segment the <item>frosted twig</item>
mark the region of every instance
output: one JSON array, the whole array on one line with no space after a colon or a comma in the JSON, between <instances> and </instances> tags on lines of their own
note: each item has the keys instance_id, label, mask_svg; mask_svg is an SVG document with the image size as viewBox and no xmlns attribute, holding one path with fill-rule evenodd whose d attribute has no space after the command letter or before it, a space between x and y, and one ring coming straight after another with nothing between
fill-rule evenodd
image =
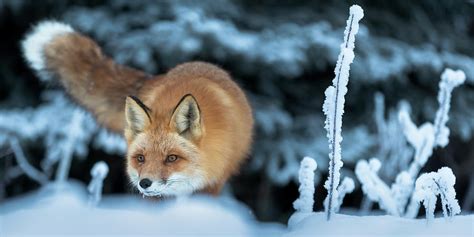
<instances>
[{"instance_id":1,"label":"frosted twig","mask_svg":"<svg viewBox=\"0 0 474 237\"><path fill-rule=\"evenodd\" d=\"M443 214L445 218L459 214L461 211L460 207L456 198L456 193L454 187L455 181L455 177L451 169L447 167L443 167L436 172L422 174L416 181L415 191L412 198L416 201L422 202L426 209L426 215L427 221L433 220L437 197L439 194L442 204Z\"/></svg>"},{"instance_id":2,"label":"frosted twig","mask_svg":"<svg viewBox=\"0 0 474 237\"><path fill-rule=\"evenodd\" d=\"M328 191L328 195L324 201L324 205L326 210L327 220L330 220L331 213L335 212L334 204L338 198L337 189L340 177L339 171L342 166L341 151L340 144L342 140L341 130L342 126L342 117L344 109L344 97L347 92L347 87L349 76L350 65L354 58L354 48L355 36L359 29L359 22L363 16L363 9L357 5L350 6L350 13L344 34L344 41L341 45L341 51L339 55L335 70L335 77L332 81L333 85L328 87L325 92L326 98L323 105L323 111L326 116L325 127L327 131L327 135L329 142L329 147L330 151L329 156L329 176L324 186Z\"/></svg>"},{"instance_id":3,"label":"frosted twig","mask_svg":"<svg viewBox=\"0 0 474 237\"><path fill-rule=\"evenodd\" d=\"M403 126L405 136L409 142L415 149L415 157L408 171L414 180L417 177L421 168L423 167L432 153L433 149L437 146L443 147L447 145L449 141L449 128L445 126L449 118L448 114L450 107L451 93L454 88L462 84L465 80L465 76L464 72L460 70L454 71L448 68L443 72L439 86L438 98L439 106L434 123L426 123L417 128L410 118L407 111L401 110L399 116L400 121Z\"/></svg>"},{"instance_id":4,"label":"frosted twig","mask_svg":"<svg viewBox=\"0 0 474 237\"><path fill-rule=\"evenodd\" d=\"M18 165L25 174L32 179L43 185L47 183L48 181L48 177L44 174L36 169L30 164L26 158L20 145L17 139L13 137L10 141L10 145L13 152L17 161Z\"/></svg>"},{"instance_id":5,"label":"frosted twig","mask_svg":"<svg viewBox=\"0 0 474 237\"><path fill-rule=\"evenodd\" d=\"M450 131L446 124L449 118L448 113L450 108L451 94L453 89L458 86L464 83L466 77L463 71L459 70L454 71L454 70L448 68L444 70L441 76L441 80L439 84L439 88L438 97L439 106L434 123L435 131L435 146L445 147L449 141L449 135Z\"/></svg>"},{"instance_id":6,"label":"frosted twig","mask_svg":"<svg viewBox=\"0 0 474 237\"><path fill-rule=\"evenodd\" d=\"M338 196L337 203L335 203L335 209L337 213L339 211L345 197L345 195L350 193L354 191L355 185L353 179L348 177L345 177L341 183L338 188Z\"/></svg>"},{"instance_id":7,"label":"frosted twig","mask_svg":"<svg viewBox=\"0 0 474 237\"><path fill-rule=\"evenodd\" d=\"M313 213L314 195L315 188L314 179L314 172L317 167L317 163L313 158L309 157L304 157L300 163L299 174L299 183L300 181L299 191L300 195L298 199L293 202L293 206L296 211L291 216L288 221L288 227L292 228L298 223L308 216L309 216Z\"/></svg>"},{"instance_id":8,"label":"frosted twig","mask_svg":"<svg viewBox=\"0 0 474 237\"><path fill-rule=\"evenodd\" d=\"M415 148L415 153L414 158L407 170L402 172L397 176L396 181L391 188L391 195L386 195L385 187L377 191L373 186L383 186L385 185L375 173L365 174L360 170L365 169L364 161L357 162L356 173L362 185L364 193L374 200L378 199L382 209L386 209L387 203L394 203L398 210L395 211L390 208L386 211L390 214L398 216L404 214L405 217L413 218L417 215L419 207L419 201L423 199L423 203L427 210L427 214L434 211L434 207L436 199L436 191L422 193L422 191L414 192L415 186L414 180L417 180L418 189L427 190L429 185L434 186L437 182L427 185L428 181L421 182L427 177L436 176L436 173L422 175L423 177L417 178L421 169L426 163L432 154L434 148L438 146L443 147L447 145L449 141L449 130L446 126L450 104L452 90L465 81L465 75L461 70L455 71L447 68L443 73L439 84L438 101L440 105L436 115L434 123L427 122L418 127L414 124L409 115L408 106L403 106L399 112L399 120L408 143ZM441 192L442 200L448 200L442 196L446 195L445 194ZM411 198L409 205L406 208L409 198ZM451 177L448 173L443 177ZM445 172L446 169L437 171ZM444 203L444 209L448 208ZM428 220L432 217L428 215Z\"/></svg>"},{"instance_id":9,"label":"frosted twig","mask_svg":"<svg viewBox=\"0 0 474 237\"><path fill-rule=\"evenodd\" d=\"M362 186L362 191L366 194L368 198L375 202L378 202L381 209L385 210L388 213L395 216L400 216L397 206L397 204L392 196L392 193L389 187L379 177L376 173L380 170L381 164L379 160L373 157L368 163L366 160L361 160L357 162L355 170L356 175Z\"/></svg>"},{"instance_id":10,"label":"frosted twig","mask_svg":"<svg viewBox=\"0 0 474 237\"><path fill-rule=\"evenodd\" d=\"M304 157L301 163L299 171L299 180L300 184L299 188L300 196L293 204L293 206L297 212L313 212L314 197L314 193L315 189L314 184L314 172L317 167L316 161L312 158L308 157Z\"/></svg>"},{"instance_id":11,"label":"frosted twig","mask_svg":"<svg viewBox=\"0 0 474 237\"><path fill-rule=\"evenodd\" d=\"M103 161L100 161L95 164L91 170L91 173L92 179L88 186L88 190L90 195L89 201L89 205L91 206L95 206L99 203L101 198L103 185L103 181L106 177L109 171L108 165Z\"/></svg>"},{"instance_id":12,"label":"frosted twig","mask_svg":"<svg viewBox=\"0 0 474 237\"><path fill-rule=\"evenodd\" d=\"M62 154L62 158L60 161L59 166L56 173L56 182L65 182L68 176L73 155L74 151L74 147L76 142L77 137L80 136L81 130L81 125L85 116L85 115L80 109L75 109L72 118L70 125L69 123L68 132L69 136L67 136L67 140L62 148L63 153Z\"/></svg>"}]
</instances>

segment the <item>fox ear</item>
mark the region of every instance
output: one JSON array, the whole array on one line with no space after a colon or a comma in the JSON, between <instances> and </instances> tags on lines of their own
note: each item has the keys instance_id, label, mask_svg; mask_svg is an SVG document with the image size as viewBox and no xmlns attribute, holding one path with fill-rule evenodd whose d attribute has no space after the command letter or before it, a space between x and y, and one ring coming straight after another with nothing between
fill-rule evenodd
<instances>
[{"instance_id":1,"label":"fox ear","mask_svg":"<svg viewBox=\"0 0 474 237\"><path fill-rule=\"evenodd\" d=\"M170 127L176 131L177 133L186 138L192 140L198 140L202 135L201 116L199 106L195 98L190 94L183 97L178 104L174 110L171 119L170 123Z\"/></svg>"},{"instance_id":2,"label":"fox ear","mask_svg":"<svg viewBox=\"0 0 474 237\"><path fill-rule=\"evenodd\" d=\"M126 99L125 111L126 123L125 130L125 134L126 138L130 140L134 138L138 134L144 131L146 127L150 125L151 119L149 113L151 110L140 100L136 97L132 96L128 96Z\"/></svg>"}]
</instances>

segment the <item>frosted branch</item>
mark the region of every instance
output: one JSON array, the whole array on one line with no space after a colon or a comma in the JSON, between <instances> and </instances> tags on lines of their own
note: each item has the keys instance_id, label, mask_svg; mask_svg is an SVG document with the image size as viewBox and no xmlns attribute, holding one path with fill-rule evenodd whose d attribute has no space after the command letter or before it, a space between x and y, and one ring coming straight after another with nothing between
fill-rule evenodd
<instances>
[{"instance_id":1,"label":"frosted branch","mask_svg":"<svg viewBox=\"0 0 474 237\"><path fill-rule=\"evenodd\" d=\"M89 205L91 206L95 206L99 203L101 199L103 186L103 182L107 175L109 171L109 167L104 161L100 161L95 164L91 170L91 173L92 179L88 186L88 190L90 195L89 201Z\"/></svg>"},{"instance_id":2,"label":"frosted branch","mask_svg":"<svg viewBox=\"0 0 474 237\"><path fill-rule=\"evenodd\" d=\"M314 184L314 172L317 167L317 163L313 158L309 157L305 157L301 162L299 172L299 180L300 184L299 188L300 196L293 204L293 206L297 212L313 212L314 197L314 193L315 189Z\"/></svg>"},{"instance_id":3,"label":"frosted branch","mask_svg":"<svg viewBox=\"0 0 474 237\"><path fill-rule=\"evenodd\" d=\"M76 145L77 139L81 137L83 132L81 128L85 115L80 109L76 109L73 114L72 119L67 130L68 136L65 141L62 148L62 156L56 175L56 182L63 182L67 179L69 172L72 159L74 152L74 146Z\"/></svg>"},{"instance_id":4,"label":"frosted branch","mask_svg":"<svg viewBox=\"0 0 474 237\"><path fill-rule=\"evenodd\" d=\"M461 211L460 207L456 198L456 193L454 187L455 181L455 177L451 169L447 167L443 167L436 172L422 174L416 181L414 196L413 197L415 201L422 202L426 210L426 215L427 221L433 220L437 197L439 194L442 204L443 214L445 218L453 216L460 213Z\"/></svg>"},{"instance_id":5,"label":"frosted branch","mask_svg":"<svg viewBox=\"0 0 474 237\"><path fill-rule=\"evenodd\" d=\"M337 188L339 184L340 176L339 171L342 166L341 151L340 144L342 140L341 130L342 126L342 116L344 111L345 95L347 92L347 87L349 76L350 65L354 58L354 48L355 36L359 29L359 22L363 16L363 11L361 7L357 5L353 5L350 9L350 15L347 21L346 28L344 34L344 41L341 45L341 51L338 58L335 70L335 77L332 82L333 84L326 89L325 94L326 98L323 105L323 111L326 116L325 127L327 131L327 135L329 142L329 147L330 151L329 156L329 176L324 186L328 191L328 195L324 202L327 218L330 221L331 213L335 212L335 207L334 203L338 200Z\"/></svg>"},{"instance_id":6,"label":"frosted branch","mask_svg":"<svg viewBox=\"0 0 474 237\"><path fill-rule=\"evenodd\" d=\"M36 169L30 164L26 158L22 149L17 139L15 138L11 138L10 143L11 148L14 154L17 161L18 165L25 174L33 180L34 180L43 185L47 183L48 181L48 177L44 174Z\"/></svg>"},{"instance_id":7,"label":"frosted branch","mask_svg":"<svg viewBox=\"0 0 474 237\"><path fill-rule=\"evenodd\" d=\"M339 211L344 199L346 195L354 191L355 185L353 179L348 177L345 177L341 183L338 188L338 196L337 203L335 203L335 209L337 213Z\"/></svg>"},{"instance_id":8,"label":"frosted branch","mask_svg":"<svg viewBox=\"0 0 474 237\"><path fill-rule=\"evenodd\" d=\"M380 170L381 164L379 160L373 157L368 163L366 160L361 160L357 162L355 170L356 175L362 186L362 191L366 194L368 198L375 202L378 202L381 209L386 210L390 214L396 216L400 216L395 199L393 199L391 190L379 177L376 173Z\"/></svg>"},{"instance_id":9,"label":"frosted branch","mask_svg":"<svg viewBox=\"0 0 474 237\"><path fill-rule=\"evenodd\" d=\"M298 199L294 201L293 206L296 211L292 215L288 222L289 229L293 227L305 218L313 213L314 195L315 190L314 177L314 172L317 167L317 163L313 158L309 157L304 157L300 163L299 174L299 183L300 181L299 191L300 195Z\"/></svg>"},{"instance_id":10,"label":"frosted branch","mask_svg":"<svg viewBox=\"0 0 474 237\"><path fill-rule=\"evenodd\" d=\"M409 173L414 181L418 175L420 170L426 163L428 159L432 154L434 146L434 137L435 131L433 125L430 123L426 123L418 128L416 126L412 121L406 109L401 109L399 113L399 120L402 126L403 131L405 136L407 140L415 149L415 155L414 159L409 168Z\"/></svg>"},{"instance_id":11,"label":"frosted branch","mask_svg":"<svg viewBox=\"0 0 474 237\"><path fill-rule=\"evenodd\" d=\"M395 184L394 182L391 187L391 191L392 197L396 203L398 212L400 215L405 212L405 208L413 192L414 180L407 171L401 171L397 176L395 180Z\"/></svg>"},{"instance_id":12,"label":"frosted branch","mask_svg":"<svg viewBox=\"0 0 474 237\"><path fill-rule=\"evenodd\" d=\"M450 107L451 95L454 88L464 83L466 77L463 71L459 70L455 71L448 68L444 70L441 76L441 80L439 84L439 88L438 97L439 106L434 123L435 129L435 146L445 147L449 141L449 135L450 131L446 124L449 118L448 114Z\"/></svg>"}]
</instances>

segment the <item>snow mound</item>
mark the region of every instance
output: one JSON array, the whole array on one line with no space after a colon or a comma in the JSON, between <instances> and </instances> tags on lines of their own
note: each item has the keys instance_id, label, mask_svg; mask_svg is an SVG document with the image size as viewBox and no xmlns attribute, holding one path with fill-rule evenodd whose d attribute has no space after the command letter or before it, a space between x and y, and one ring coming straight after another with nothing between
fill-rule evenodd
<instances>
[{"instance_id":1,"label":"snow mound","mask_svg":"<svg viewBox=\"0 0 474 237\"><path fill-rule=\"evenodd\" d=\"M473 236L474 232L474 215L464 216L456 216L451 221L447 221L443 218L436 218L429 224L423 219L409 219L391 216L353 216L338 214L334 214L330 222L326 221L325 213L320 212L307 217L294 227L292 232L286 234L285 237L300 236Z\"/></svg>"},{"instance_id":2,"label":"snow mound","mask_svg":"<svg viewBox=\"0 0 474 237\"><path fill-rule=\"evenodd\" d=\"M131 196L113 197L104 198L97 208L90 208L87 204L87 197L84 186L74 183L60 186L53 184L47 186L39 191L22 198L18 198L0 205L0 236L91 236L141 236L146 235L157 236L280 236L284 230L284 226L277 224L260 224L255 221L246 208L232 200L223 198L195 197L188 199L162 201L158 202Z\"/></svg>"}]
</instances>

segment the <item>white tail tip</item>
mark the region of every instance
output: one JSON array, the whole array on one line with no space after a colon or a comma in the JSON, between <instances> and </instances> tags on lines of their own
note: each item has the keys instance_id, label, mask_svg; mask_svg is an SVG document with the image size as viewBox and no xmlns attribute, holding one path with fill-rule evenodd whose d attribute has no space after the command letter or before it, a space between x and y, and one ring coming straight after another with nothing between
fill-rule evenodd
<instances>
[{"instance_id":1,"label":"white tail tip","mask_svg":"<svg viewBox=\"0 0 474 237\"><path fill-rule=\"evenodd\" d=\"M49 42L55 37L64 34L74 32L73 28L66 24L60 22L54 21L43 21L36 25L25 38L22 42L22 47L23 55L28 62L30 66L34 69L39 71L45 68L45 63L43 50L45 45Z\"/></svg>"}]
</instances>

